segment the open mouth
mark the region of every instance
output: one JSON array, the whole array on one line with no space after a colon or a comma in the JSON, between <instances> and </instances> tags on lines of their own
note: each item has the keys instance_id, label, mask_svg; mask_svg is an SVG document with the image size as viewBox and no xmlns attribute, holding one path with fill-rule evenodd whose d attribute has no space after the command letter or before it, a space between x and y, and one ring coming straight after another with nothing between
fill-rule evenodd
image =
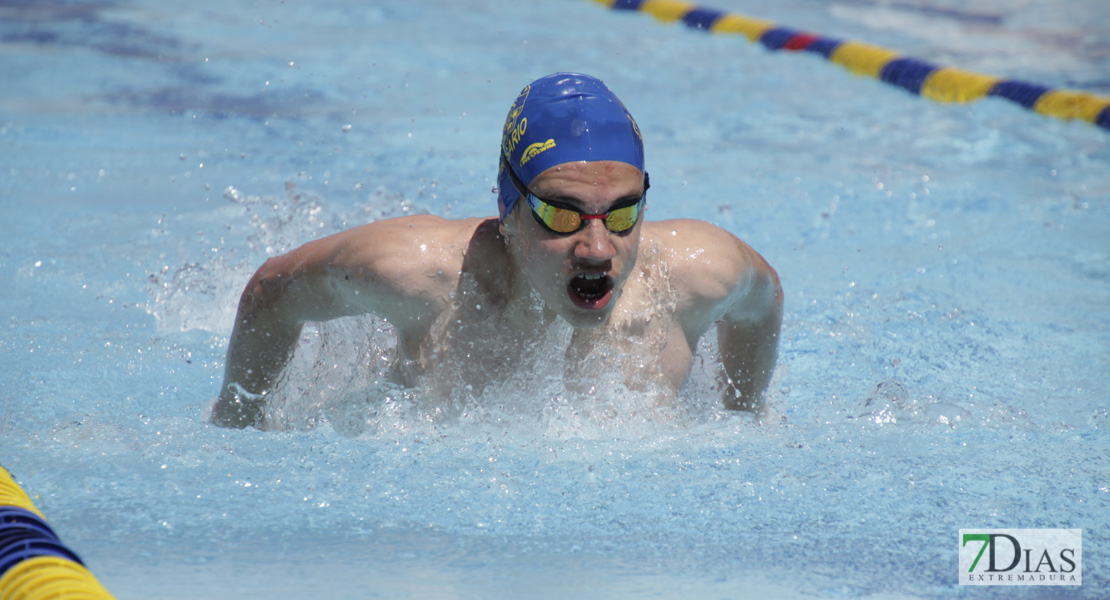
<instances>
[{"instance_id":1,"label":"open mouth","mask_svg":"<svg viewBox=\"0 0 1110 600\"><path fill-rule=\"evenodd\" d=\"M568 292L573 302L580 307L594 309L602 308L607 305L612 296L613 282L609 276L599 273L589 273L575 276L568 284Z\"/></svg>"}]
</instances>

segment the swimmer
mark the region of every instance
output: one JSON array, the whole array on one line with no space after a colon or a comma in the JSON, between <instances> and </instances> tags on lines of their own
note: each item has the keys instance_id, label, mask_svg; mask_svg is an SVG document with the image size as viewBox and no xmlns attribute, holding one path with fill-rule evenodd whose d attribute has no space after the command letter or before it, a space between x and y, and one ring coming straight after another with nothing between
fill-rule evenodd
<instances>
[{"instance_id":1,"label":"swimmer","mask_svg":"<svg viewBox=\"0 0 1110 600\"><path fill-rule=\"evenodd\" d=\"M557 73L534 81L517 96L505 124L499 160L498 217L451 220L429 215L408 216L375 222L326 237L266 261L249 281L241 297L227 355L223 386L211 412L211 423L229 427L265 427L266 401L290 360L304 323L372 313L392 324L399 337L391 378L445 399L466 384L477 390L502 383L519 370L559 360L568 390L586 389L616 372L629 389L665 390L671 401L690 374L699 338L716 323L725 408L759 412L776 360L784 297L775 270L751 247L717 226L697 220L644 221L649 184L640 130L625 106L600 80L583 74ZM569 342L554 355L541 355L557 325L570 326ZM618 352L597 354L597 347L616 348Z\"/></svg>"}]
</instances>

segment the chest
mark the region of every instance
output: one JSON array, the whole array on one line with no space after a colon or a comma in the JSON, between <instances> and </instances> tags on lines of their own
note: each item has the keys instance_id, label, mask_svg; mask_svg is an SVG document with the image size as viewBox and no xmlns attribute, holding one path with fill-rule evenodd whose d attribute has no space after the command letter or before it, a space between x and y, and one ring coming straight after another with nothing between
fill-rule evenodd
<instances>
[{"instance_id":1,"label":"chest","mask_svg":"<svg viewBox=\"0 0 1110 600\"><path fill-rule=\"evenodd\" d=\"M409 353L405 362L409 381L434 396L457 397L462 393L476 395L492 387L516 390L527 388L542 394L554 390L589 393L617 387L665 396L659 403L669 403L687 378L693 361L693 346L679 323L679 298L664 270L652 268L630 278L607 321L597 328L575 329L543 307L538 297L531 309L506 310L486 295L469 290L460 294L422 335L403 344Z\"/></svg>"},{"instance_id":2,"label":"chest","mask_svg":"<svg viewBox=\"0 0 1110 600\"><path fill-rule=\"evenodd\" d=\"M668 397L660 402L668 404L690 374L694 352L678 320L673 303L662 301L658 295L629 298L604 326L596 329L574 331L565 353L565 377L568 387L582 389L594 385L594 382L616 379L629 389L660 394Z\"/></svg>"}]
</instances>

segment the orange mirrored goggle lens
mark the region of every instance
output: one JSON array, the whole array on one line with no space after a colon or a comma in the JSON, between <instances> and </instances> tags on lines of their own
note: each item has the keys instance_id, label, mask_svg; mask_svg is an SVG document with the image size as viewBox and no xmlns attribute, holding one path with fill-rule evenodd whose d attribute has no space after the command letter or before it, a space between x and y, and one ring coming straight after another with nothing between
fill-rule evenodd
<instances>
[{"instance_id":1,"label":"orange mirrored goggle lens","mask_svg":"<svg viewBox=\"0 0 1110 600\"><path fill-rule=\"evenodd\" d=\"M643 199L632 205L616 209L604 214L594 215L588 215L572 209L556 207L541 200L529 193L528 202L537 218L544 226L557 233L572 233L583 227L585 220L594 219L604 219L604 224L609 231L616 233L624 232L632 228L636 223L643 203Z\"/></svg>"}]
</instances>

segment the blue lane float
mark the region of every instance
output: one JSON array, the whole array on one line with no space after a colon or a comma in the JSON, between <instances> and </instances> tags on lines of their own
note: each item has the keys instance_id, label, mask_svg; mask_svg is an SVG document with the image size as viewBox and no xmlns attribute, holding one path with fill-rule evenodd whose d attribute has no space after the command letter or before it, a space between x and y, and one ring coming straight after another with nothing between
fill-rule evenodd
<instances>
[{"instance_id":1,"label":"blue lane float","mask_svg":"<svg viewBox=\"0 0 1110 600\"><path fill-rule=\"evenodd\" d=\"M985 97L1003 98L1043 115L1065 120L1078 119L1110 131L1110 99L1086 92L1045 86L1016 80L1009 80L932 63L901 55L895 51L858 42L835 39L808 32L787 28L765 20L722 11L676 0L592 0L615 10L645 12L664 22L681 22L693 29L718 34L739 34L772 50L802 51L816 53L856 74L871 77L935 101L958 103L969 103Z\"/></svg>"},{"instance_id":2,"label":"blue lane float","mask_svg":"<svg viewBox=\"0 0 1110 600\"><path fill-rule=\"evenodd\" d=\"M85 567L79 557L63 543L22 489L7 470L0 466L0 600L113 600L112 596Z\"/></svg>"}]
</instances>

